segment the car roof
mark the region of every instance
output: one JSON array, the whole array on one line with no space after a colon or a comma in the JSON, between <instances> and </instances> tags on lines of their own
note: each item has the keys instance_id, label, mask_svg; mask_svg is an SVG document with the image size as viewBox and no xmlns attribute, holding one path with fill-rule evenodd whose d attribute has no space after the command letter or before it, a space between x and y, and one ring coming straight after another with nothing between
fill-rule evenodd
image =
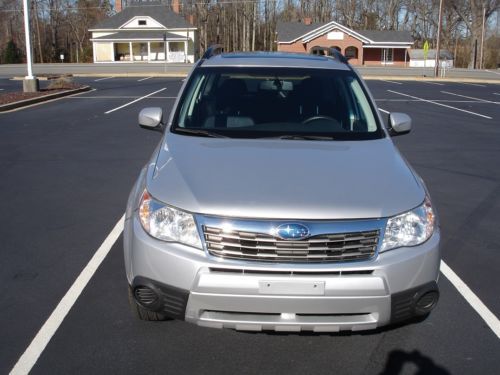
<instances>
[{"instance_id":1,"label":"car roof","mask_svg":"<svg viewBox=\"0 0 500 375\"><path fill-rule=\"evenodd\" d=\"M224 53L213 56L203 61L200 66L205 67L277 67L300 68L333 69L336 70L351 70L348 65L331 57L301 53L275 52L235 52L233 53Z\"/></svg>"}]
</instances>

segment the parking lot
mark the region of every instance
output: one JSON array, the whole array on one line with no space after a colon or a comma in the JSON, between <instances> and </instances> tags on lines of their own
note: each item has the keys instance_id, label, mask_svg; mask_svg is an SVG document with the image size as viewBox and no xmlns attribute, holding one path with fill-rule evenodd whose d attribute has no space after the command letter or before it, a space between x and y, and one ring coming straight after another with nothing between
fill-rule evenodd
<instances>
[{"instance_id":1,"label":"parking lot","mask_svg":"<svg viewBox=\"0 0 500 375\"><path fill-rule=\"evenodd\" d=\"M145 77L116 78L110 77L77 79L94 87L93 91L0 115L0 208L1 254L0 273L3 289L0 300L0 373L9 373L36 336L38 340L29 358L22 356L21 365L34 362L33 374L102 373L180 373L305 374L309 373L386 374L436 373L441 374L496 374L500 363L499 317L500 309L500 85L488 84L371 80L368 84L385 120L387 112L406 112L413 118L413 131L408 135L393 139L401 152L426 182L439 213L442 230L442 256L448 271L440 277L441 300L435 311L423 323L362 333L312 334L250 333L202 328L179 321L155 323L138 321L129 313L120 229L112 230L124 213L127 197L140 169L147 161L161 137L160 133L142 130L137 125L137 112L145 106L160 106L168 114L182 83L181 79ZM69 314L56 316L54 330L39 330L55 310L63 298L97 251L109 245L110 249L98 269L90 267L88 283L81 281L65 302ZM10 81L0 80L0 90L10 90ZM467 285L459 293L456 275Z\"/></svg>"}]
</instances>

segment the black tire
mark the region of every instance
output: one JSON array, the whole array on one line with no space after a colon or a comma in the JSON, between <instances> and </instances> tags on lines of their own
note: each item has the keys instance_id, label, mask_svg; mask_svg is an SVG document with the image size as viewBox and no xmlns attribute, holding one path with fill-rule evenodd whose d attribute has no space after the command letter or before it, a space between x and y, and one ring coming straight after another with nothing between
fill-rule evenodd
<instances>
[{"instance_id":1,"label":"black tire","mask_svg":"<svg viewBox=\"0 0 500 375\"><path fill-rule=\"evenodd\" d=\"M128 294L129 304L133 314L138 319L146 321L160 321L171 320L164 314L160 313L149 310L139 305L136 301L134 297L132 288L129 286L128 290Z\"/></svg>"}]
</instances>

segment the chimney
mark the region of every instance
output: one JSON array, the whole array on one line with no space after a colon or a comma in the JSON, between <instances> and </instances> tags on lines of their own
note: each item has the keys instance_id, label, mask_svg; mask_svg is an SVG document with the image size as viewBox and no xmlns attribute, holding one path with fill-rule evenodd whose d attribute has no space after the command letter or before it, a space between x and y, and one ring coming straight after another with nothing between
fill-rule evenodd
<instances>
[{"instance_id":1,"label":"chimney","mask_svg":"<svg viewBox=\"0 0 500 375\"><path fill-rule=\"evenodd\" d=\"M171 7L173 11L174 12L178 14L180 13L180 1L178 0L171 0Z\"/></svg>"},{"instance_id":2,"label":"chimney","mask_svg":"<svg viewBox=\"0 0 500 375\"><path fill-rule=\"evenodd\" d=\"M303 18L303 24L306 25L311 25L312 23L312 18L310 17L307 17Z\"/></svg>"},{"instance_id":3,"label":"chimney","mask_svg":"<svg viewBox=\"0 0 500 375\"><path fill-rule=\"evenodd\" d=\"M115 7L114 7L116 12L121 12L122 10L122 0L115 0Z\"/></svg>"}]
</instances>

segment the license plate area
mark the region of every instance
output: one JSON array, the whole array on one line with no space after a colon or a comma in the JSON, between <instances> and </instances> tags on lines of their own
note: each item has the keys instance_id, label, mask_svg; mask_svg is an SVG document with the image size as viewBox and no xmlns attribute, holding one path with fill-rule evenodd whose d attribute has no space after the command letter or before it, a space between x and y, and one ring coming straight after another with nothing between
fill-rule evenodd
<instances>
[{"instance_id":1,"label":"license plate area","mask_svg":"<svg viewBox=\"0 0 500 375\"><path fill-rule=\"evenodd\" d=\"M324 295L325 291L325 281L311 281L289 280L274 280L272 281L259 281L259 294L276 295Z\"/></svg>"}]
</instances>

